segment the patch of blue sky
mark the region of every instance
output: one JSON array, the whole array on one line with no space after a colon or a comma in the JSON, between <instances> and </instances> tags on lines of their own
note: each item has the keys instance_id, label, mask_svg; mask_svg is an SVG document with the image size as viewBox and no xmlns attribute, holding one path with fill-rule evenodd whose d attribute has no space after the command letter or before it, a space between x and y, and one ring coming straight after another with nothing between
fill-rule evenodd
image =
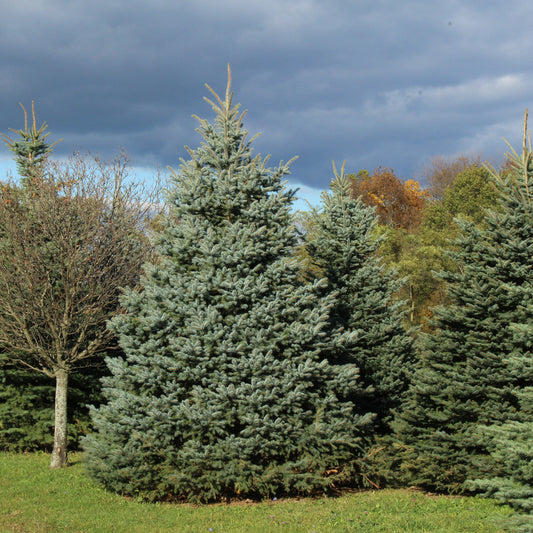
<instances>
[{"instance_id":1,"label":"patch of blue sky","mask_svg":"<svg viewBox=\"0 0 533 533\"><path fill-rule=\"evenodd\" d=\"M319 207L322 190L320 189L314 188L307 185L296 183L294 184L289 181L289 185L293 188L297 188L296 198L293 204L293 211L309 211L310 207Z\"/></svg>"},{"instance_id":2,"label":"patch of blue sky","mask_svg":"<svg viewBox=\"0 0 533 533\"><path fill-rule=\"evenodd\" d=\"M310 211L310 206L318 207L320 203L320 197L322 190L299 183L294 183L289 178L287 187L291 189L297 189L296 196L293 205L293 211ZM10 178L17 179L16 165L9 155L0 154L0 181L5 181ZM145 167L134 167L131 171L130 176L144 182L149 182L153 180L157 174L156 170ZM164 187L168 176L168 172L162 169L162 181Z\"/></svg>"}]
</instances>

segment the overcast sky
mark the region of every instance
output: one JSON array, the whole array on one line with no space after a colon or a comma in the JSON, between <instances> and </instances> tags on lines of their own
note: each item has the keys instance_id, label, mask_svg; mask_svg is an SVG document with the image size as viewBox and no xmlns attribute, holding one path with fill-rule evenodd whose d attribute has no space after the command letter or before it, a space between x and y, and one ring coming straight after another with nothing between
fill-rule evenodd
<instances>
[{"instance_id":1,"label":"overcast sky","mask_svg":"<svg viewBox=\"0 0 533 533\"><path fill-rule=\"evenodd\" d=\"M524 110L531 105L533 81L533 3L523 0L286 0L0 0L0 133L24 126L19 101L29 109L35 99L38 122L48 121L51 140L63 137L54 154L61 156L79 148L109 156L124 146L136 166L150 168L171 166L177 169L186 144L194 148L201 142L192 114L211 119L214 113L202 98L208 95L205 82L222 94L225 90L227 62L231 64L235 99L249 112L244 124L251 134L263 132L254 145L257 152L272 155L271 164L299 156L292 168L291 184L302 186L301 196L313 198L311 189L326 189L332 177L332 160L352 171L388 166L404 179L416 177L432 156L482 151L486 157L500 157L507 149L502 137L520 146ZM0 147L0 160L8 161L7 147Z\"/></svg>"}]
</instances>

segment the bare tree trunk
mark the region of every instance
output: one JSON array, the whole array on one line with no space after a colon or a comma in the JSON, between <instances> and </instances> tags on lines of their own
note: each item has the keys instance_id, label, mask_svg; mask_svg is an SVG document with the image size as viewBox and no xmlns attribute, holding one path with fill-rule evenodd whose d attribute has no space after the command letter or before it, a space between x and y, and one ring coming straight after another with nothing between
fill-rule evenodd
<instances>
[{"instance_id":1,"label":"bare tree trunk","mask_svg":"<svg viewBox=\"0 0 533 533\"><path fill-rule=\"evenodd\" d=\"M67 403L68 373L64 370L58 370L56 374L55 417L54 438L54 445L52 453L52 458L50 468L60 468L66 466L67 462Z\"/></svg>"}]
</instances>

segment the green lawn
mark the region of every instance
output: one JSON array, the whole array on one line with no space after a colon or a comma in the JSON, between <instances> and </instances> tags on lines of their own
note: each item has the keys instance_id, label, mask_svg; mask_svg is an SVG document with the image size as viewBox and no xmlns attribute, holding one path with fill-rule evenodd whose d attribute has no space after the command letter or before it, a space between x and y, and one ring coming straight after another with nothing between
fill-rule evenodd
<instances>
[{"instance_id":1,"label":"green lawn","mask_svg":"<svg viewBox=\"0 0 533 533\"><path fill-rule=\"evenodd\" d=\"M392 533L399 532L469 532L476 533L504 531L495 525L494 520L499 513L509 514L509 510L484 499L432 496L409 490L390 490L361 492L336 498L289 500L275 500L252 504L210 505L200 506L165 504L146 504L108 493L92 482L85 474L80 455L71 455L72 466L61 470L49 471L49 456L44 454L14 454L0 453L0 531L29 532L164 532L278 532L344 532L355 531Z\"/></svg>"}]
</instances>

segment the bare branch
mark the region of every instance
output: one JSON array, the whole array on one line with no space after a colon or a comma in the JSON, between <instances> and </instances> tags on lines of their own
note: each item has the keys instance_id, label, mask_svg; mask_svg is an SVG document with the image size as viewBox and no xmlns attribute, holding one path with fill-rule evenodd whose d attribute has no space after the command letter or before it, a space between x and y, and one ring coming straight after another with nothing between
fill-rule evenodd
<instances>
[{"instance_id":1,"label":"bare branch","mask_svg":"<svg viewBox=\"0 0 533 533\"><path fill-rule=\"evenodd\" d=\"M122 153L109 163L88 155L74 154L66 163L48 162L41 172L37 188L25 190L6 183L0 192L0 347L12 361L53 376L58 368L70 372L79 366L79 361L93 357L115 344L112 335L106 328L107 321L119 308L119 298L122 287L133 287L138 283L143 264L151 257L152 249L148 237L151 221L160 211L159 188L151 191L128 177L129 159Z\"/></svg>"}]
</instances>

